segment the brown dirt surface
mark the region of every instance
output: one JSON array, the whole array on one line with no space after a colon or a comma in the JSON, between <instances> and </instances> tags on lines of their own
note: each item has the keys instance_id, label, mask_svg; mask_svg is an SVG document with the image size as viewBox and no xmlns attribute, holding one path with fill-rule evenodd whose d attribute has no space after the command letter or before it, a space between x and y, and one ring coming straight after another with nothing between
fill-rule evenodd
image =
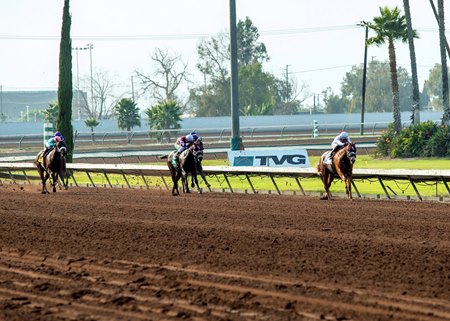
<instances>
[{"instance_id":1,"label":"brown dirt surface","mask_svg":"<svg viewBox=\"0 0 450 321\"><path fill-rule=\"evenodd\" d=\"M167 191L136 189L75 188L43 196L38 185L0 185L0 320L17 321L47 320L321 320L450 320L450 204L371 200L343 200L323 201L312 197L216 193L192 194L173 197Z\"/></svg>"}]
</instances>

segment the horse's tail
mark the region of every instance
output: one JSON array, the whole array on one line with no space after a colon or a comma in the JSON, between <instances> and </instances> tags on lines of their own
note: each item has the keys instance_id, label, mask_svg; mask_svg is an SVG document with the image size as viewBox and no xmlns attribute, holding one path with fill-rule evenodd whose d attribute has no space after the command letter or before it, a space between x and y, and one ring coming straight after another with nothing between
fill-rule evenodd
<instances>
[{"instance_id":1,"label":"horse's tail","mask_svg":"<svg viewBox=\"0 0 450 321\"><path fill-rule=\"evenodd\" d=\"M321 168L322 168L320 160L316 165L316 170L318 175L321 175L322 173Z\"/></svg>"},{"instance_id":2,"label":"horse's tail","mask_svg":"<svg viewBox=\"0 0 450 321\"><path fill-rule=\"evenodd\" d=\"M159 159L164 159L168 158L168 157L167 153L166 155L163 155L159 156Z\"/></svg>"}]
</instances>

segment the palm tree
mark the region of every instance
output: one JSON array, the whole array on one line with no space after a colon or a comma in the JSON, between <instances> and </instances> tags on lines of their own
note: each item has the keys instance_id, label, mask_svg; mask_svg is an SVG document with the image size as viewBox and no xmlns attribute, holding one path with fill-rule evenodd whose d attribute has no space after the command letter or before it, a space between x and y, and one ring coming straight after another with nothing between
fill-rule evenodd
<instances>
[{"instance_id":1,"label":"palm tree","mask_svg":"<svg viewBox=\"0 0 450 321\"><path fill-rule=\"evenodd\" d=\"M450 118L449 95L448 71L445 47L446 42L445 31L444 1L442 0L438 0L438 20L439 30L440 52L441 57L442 79L442 84L443 92L442 90L443 98L443 107L444 111L442 121L443 124L449 124Z\"/></svg>"},{"instance_id":2,"label":"palm tree","mask_svg":"<svg viewBox=\"0 0 450 321\"><path fill-rule=\"evenodd\" d=\"M115 113L117 117L118 125L119 129L126 129L128 133L128 142L130 143L131 139L130 134L131 129L136 126L141 126L139 110L136 103L132 99L128 98L123 98L115 105Z\"/></svg>"},{"instance_id":3,"label":"palm tree","mask_svg":"<svg viewBox=\"0 0 450 321\"><path fill-rule=\"evenodd\" d=\"M155 130L173 129L177 129L181 128L180 124L181 118L182 113L181 108L176 101L172 100L167 101L156 105L151 108L147 109L145 112L148 118L148 122L150 129ZM170 133L167 133L168 137L167 137L170 141Z\"/></svg>"},{"instance_id":4,"label":"palm tree","mask_svg":"<svg viewBox=\"0 0 450 321\"><path fill-rule=\"evenodd\" d=\"M397 67L395 47L394 43L396 40L400 40L405 43L407 42L408 38L406 20L405 16L401 14L400 10L397 6L392 10L387 7L380 7L380 16L374 17L373 22L369 24L369 28L373 30L377 34L373 37L370 37L367 41L368 45L374 44L378 46L388 43L390 69L391 77L391 88L393 96L393 104L394 132L397 133L401 131L401 117L399 103L399 87L397 73Z\"/></svg>"},{"instance_id":5,"label":"palm tree","mask_svg":"<svg viewBox=\"0 0 450 321\"><path fill-rule=\"evenodd\" d=\"M415 50L414 43L414 38L417 38L418 36L416 31L412 29L412 22L411 18L409 0L403 0L407 29L408 40L410 55L411 70L412 76L413 94L412 99L413 97L412 116L411 114L412 123L416 124L420 123L420 95L418 81L417 67Z\"/></svg>"},{"instance_id":6,"label":"palm tree","mask_svg":"<svg viewBox=\"0 0 450 321\"><path fill-rule=\"evenodd\" d=\"M92 143L96 142L95 141L94 131L94 127L98 126L100 124L98 120L95 118L89 118L84 121L85 125L91 129L91 135Z\"/></svg>"}]
</instances>

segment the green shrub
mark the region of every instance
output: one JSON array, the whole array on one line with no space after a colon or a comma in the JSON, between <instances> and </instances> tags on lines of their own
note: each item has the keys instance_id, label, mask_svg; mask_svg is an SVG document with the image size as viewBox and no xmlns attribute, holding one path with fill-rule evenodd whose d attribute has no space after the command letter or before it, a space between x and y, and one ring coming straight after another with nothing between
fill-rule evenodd
<instances>
[{"instance_id":1,"label":"green shrub","mask_svg":"<svg viewBox=\"0 0 450 321\"><path fill-rule=\"evenodd\" d=\"M429 121L403 128L396 136L393 130L393 124L389 124L387 131L382 134L377 143L376 156L381 156L385 157L389 156L395 158L420 157L425 157L436 156L441 157L450 156L450 144L449 140L450 136L450 131L448 126L439 126L430 120Z\"/></svg>"},{"instance_id":2,"label":"green shrub","mask_svg":"<svg viewBox=\"0 0 450 321\"><path fill-rule=\"evenodd\" d=\"M450 127L447 125L443 126L439 126L437 130L431 138L427 147L428 155L429 156L439 157L443 157L450 156Z\"/></svg>"}]
</instances>

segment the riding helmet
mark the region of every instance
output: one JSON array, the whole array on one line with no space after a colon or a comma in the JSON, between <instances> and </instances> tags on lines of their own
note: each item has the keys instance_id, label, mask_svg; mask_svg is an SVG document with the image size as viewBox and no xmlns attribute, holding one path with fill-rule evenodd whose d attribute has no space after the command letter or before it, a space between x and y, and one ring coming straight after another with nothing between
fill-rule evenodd
<instances>
[{"instance_id":1,"label":"riding helmet","mask_svg":"<svg viewBox=\"0 0 450 321\"><path fill-rule=\"evenodd\" d=\"M57 136L62 137L62 136L61 132L57 131L58 132L55 132L54 136L56 137Z\"/></svg>"},{"instance_id":2,"label":"riding helmet","mask_svg":"<svg viewBox=\"0 0 450 321\"><path fill-rule=\"evenodd\" d=\"M189 142L194 142L194 138L192 134L191 136L190 134L186 136L186 141Z\"/></svg>"},{"instance_id":3,"label":"riding helmet","mask_svg":"<svg viewBox=\"0 0 450 321\"><path fill-rule=\"evenodd\" d=\"M341 131L340 138L343 139L348 140L349 137L347 132L343 131L342 133Z\"/></svg>"}]
</instances>

